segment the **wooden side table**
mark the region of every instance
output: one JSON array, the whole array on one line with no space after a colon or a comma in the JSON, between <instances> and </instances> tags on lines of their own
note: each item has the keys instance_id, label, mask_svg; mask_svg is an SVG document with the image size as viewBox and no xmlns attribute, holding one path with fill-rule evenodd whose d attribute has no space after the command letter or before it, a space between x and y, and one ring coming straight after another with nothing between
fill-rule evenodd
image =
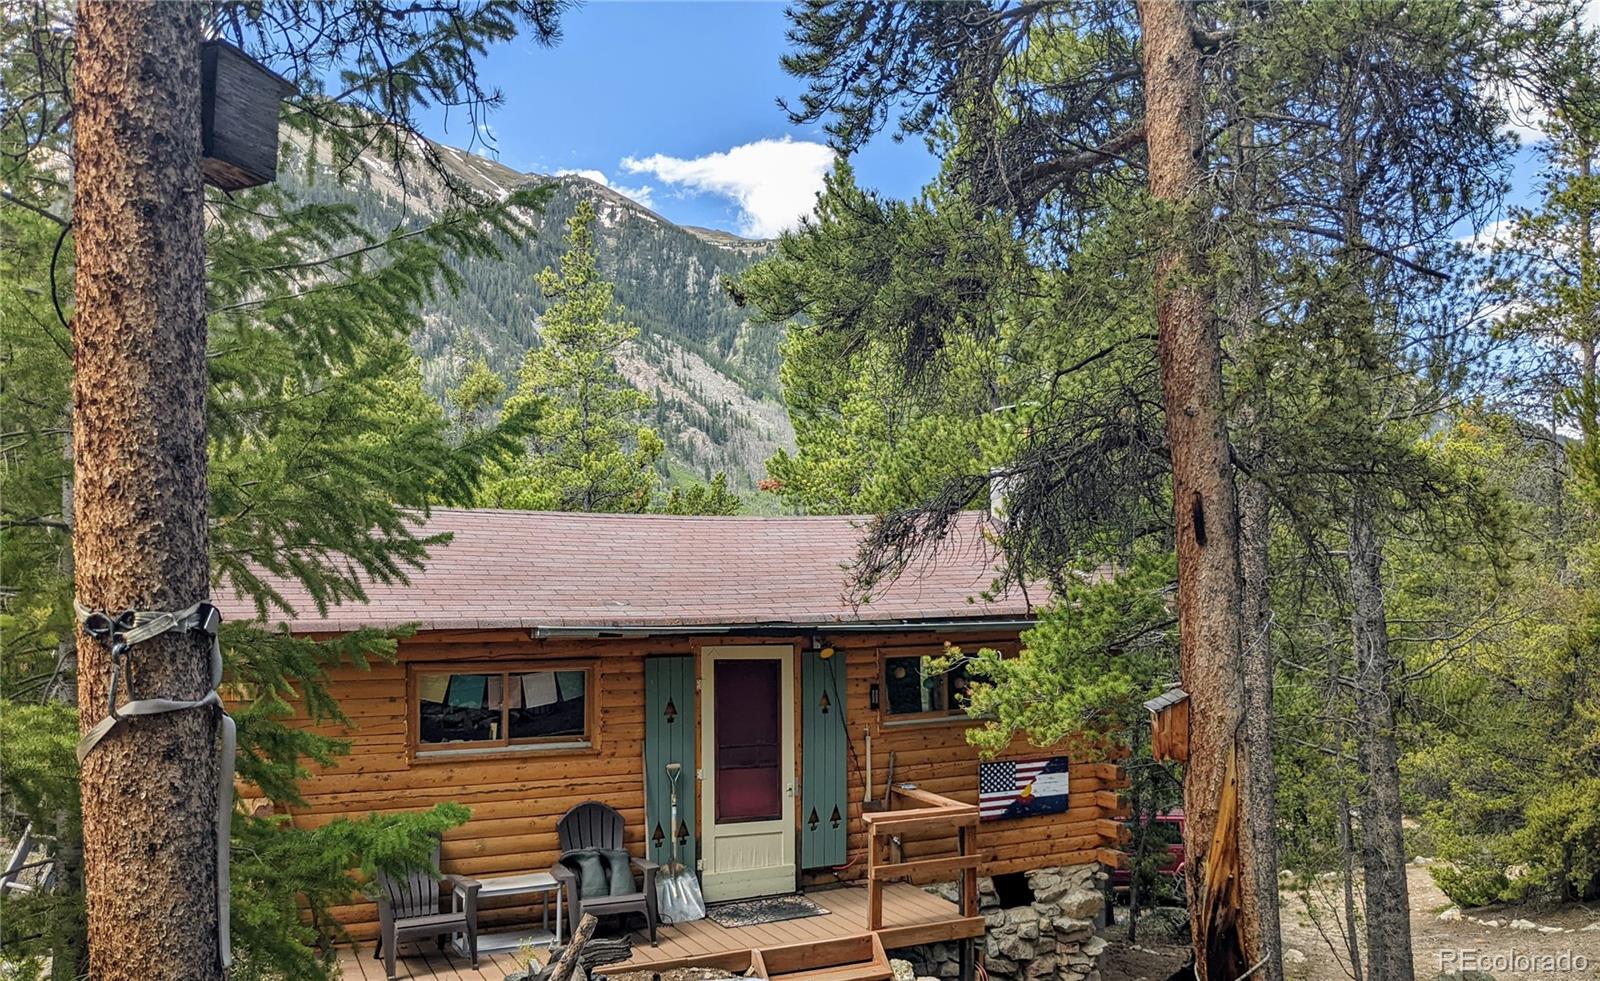
<instances>
[{"instance_id":1,"label":"wooden side table","mask_svg":"<svg viewBox=\"0 0 1600 981\"><path fill-rule=\"evenodd\" d=\"M537 931L505 931L489 934L479 933L478 946L480 954L497 951L514 949L529 940L538 945L559 946L562 939L562 924L564 916L564 902L563 891L555 878L546 871L477 879L480 884L478 895L479 902L487 898L512 895L543 895L542 929ZM465 891L458 887L453 891L451 902L452 911L458 910L465 899ZM465 936L457 933L453 939L457 950L465 954ZM555 923L552 931L550 920L550 896L555 894Z\"/></svg>"}]
</instances>

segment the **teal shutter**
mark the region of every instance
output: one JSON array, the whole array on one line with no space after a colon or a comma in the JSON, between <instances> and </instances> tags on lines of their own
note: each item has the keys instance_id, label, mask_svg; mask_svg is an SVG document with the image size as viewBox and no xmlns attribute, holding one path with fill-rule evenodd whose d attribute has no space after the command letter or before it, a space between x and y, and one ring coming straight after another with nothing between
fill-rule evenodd
<instances>
[{"instance_id":1,"label":"teal shutter","mask_svg":"<svg viewBox=\"0 0 1600 981\"><path fill-rule=\"evenodd\" d=\"M842 654L824 661L815 651L804 651L802 655L802 769L801 858L804 869L843 865L847 857L848 809L846 794L848 732L846 728Z\"/></svg>"},{"instance_id":2,"label":"teal shutter","mask_svg":"<svg viewBox=\"0 0 1600 981\"><path fill-rule=\"evenodd\" d=\"M672 837L678 835L678 857L691 871L696 868L695 807L698 788L695 769L696 707L694 658L690 656L653 656L645 659L645 739L644 744L646 808L645 842L647 858L663 865L672 860ZM667 771L667 763L682 764L678 781L677 828L671 824L671 784Z\"/></svg>"}]
</instances>

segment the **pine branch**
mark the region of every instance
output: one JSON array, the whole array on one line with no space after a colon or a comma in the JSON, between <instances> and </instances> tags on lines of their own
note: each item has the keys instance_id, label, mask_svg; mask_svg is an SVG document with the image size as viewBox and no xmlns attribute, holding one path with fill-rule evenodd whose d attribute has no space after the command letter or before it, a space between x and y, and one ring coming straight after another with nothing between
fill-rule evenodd
<instances>
[{"instance_id":1,"label":"pine branch","mask_svg":"<svg viewBox=\"0 0 1600 981\"><path fill-rule=\"evenodd\" d=\"M63 228L70 227L70 220L59 216L43 207L32 203L15 195L8 191L0 190L0 197L7 201L41 216L53 222Z\"/></svg>"}]
</instances>

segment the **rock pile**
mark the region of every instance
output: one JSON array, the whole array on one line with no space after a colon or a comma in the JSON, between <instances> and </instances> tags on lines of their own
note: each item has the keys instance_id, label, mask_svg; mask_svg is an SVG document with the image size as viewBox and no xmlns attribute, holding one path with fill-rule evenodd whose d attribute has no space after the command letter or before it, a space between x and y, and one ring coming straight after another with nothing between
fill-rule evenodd
<instances>
[{"instance_id":1,"label":"rock pile","mask_svg":"<svg viewBox=\"0 0 1600 981\"><path fill-rule=\"evenodd\" d=\"M1027 889L1032 901L1004 909L992 878L979 879L980 910L986 922L985 937L978 941L984 950L986 968L992 981L1099 981L1095 960L1107 944L1094 935L1094 922L1104 903L1104 873L1095 865L1042 868L1025 873ZM956 943L937 943L896 952L913 965L916 975L952 979L960 975L959 948ZM953 902L957 900L955 884L941 884L928 889Z\"/></svg>"}]
</instances>

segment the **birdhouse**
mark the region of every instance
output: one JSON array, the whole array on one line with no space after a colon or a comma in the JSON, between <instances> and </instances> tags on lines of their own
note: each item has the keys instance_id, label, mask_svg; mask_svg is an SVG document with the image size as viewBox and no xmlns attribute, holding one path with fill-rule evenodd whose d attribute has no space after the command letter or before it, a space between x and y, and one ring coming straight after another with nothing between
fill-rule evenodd
<instances>
[{"instance_id":1,"label":"birdhouse","mask_svg":"<svg viewBox=\"0 0 1600 981\"><path fill-rule=\"evenodd\" d=\"M205 182L230 192L273 182L277 168L279 104L295 87L227 41L218 39L202 42L202 170Z\"/></svg>"},{"instance_id":2,"label":"birdhouse","mask_svg":"<svg viewBox=\"0 0 1600 981\"><path fill-rule=\"evenodd\" d=\"M1189 757L1189 695L1183 689L1173 686L1161 695L1144 703L1144 707L1151 713L1152 740L1151 738L1152 757L1158 761L1187 762Z\"/></svg>"}]
</instances>

